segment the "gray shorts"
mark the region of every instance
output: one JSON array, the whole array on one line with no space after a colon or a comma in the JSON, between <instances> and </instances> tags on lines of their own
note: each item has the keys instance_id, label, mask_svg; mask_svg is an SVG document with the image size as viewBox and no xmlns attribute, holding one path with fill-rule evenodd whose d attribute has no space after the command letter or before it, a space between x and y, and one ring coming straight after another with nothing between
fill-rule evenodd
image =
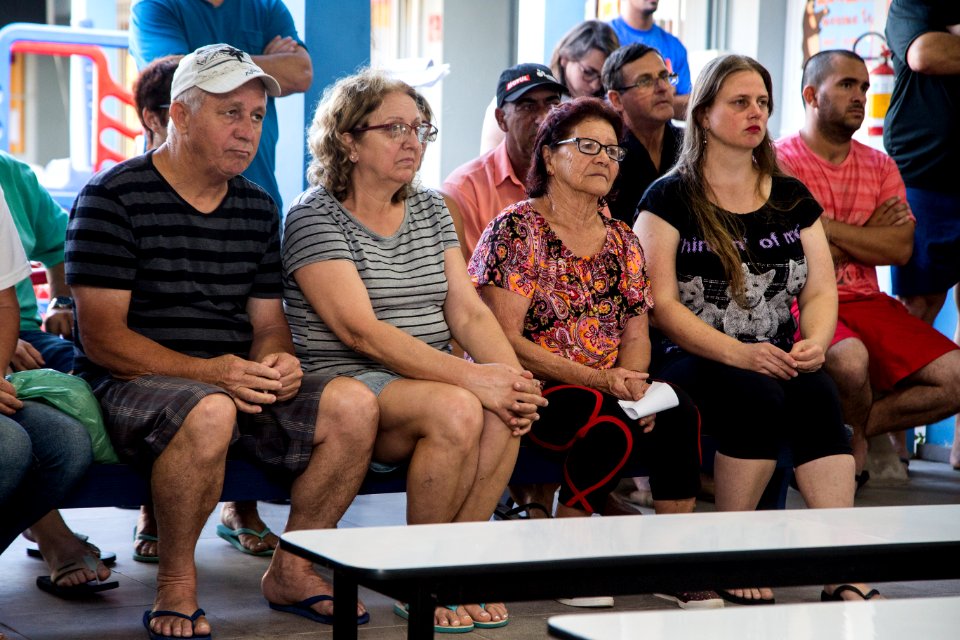
<instances>
[{"instance_id":1,"label":"gray shorts","mask_svg":"<svg viewBox=\"0 0 960 640\"><path fill-rule=\"evenodd\" d=\"M372 370L353 376L356 380L361 382L368 386L375 395L379 396L383 389L390 383L402 377L391 372L379 370ZM388 473L394 471L401 466L383 463L371 460L369 467L371 471L379 473Z\"/></svg>"},{"instance_id":2,"label":"gray shorts","mask_svg":"<svg viewBox=\"0 0 960 640\"><path fill-rule=\"evenodd\" d=\"M176 434L188 414L207 395L226 392L220 387L184 378L148 375L128 381L110 378L97 385L94 392L101 404L105 425L119 457L127 462L142 462L159 456ZM238 413L232 442L257 460L298 473L306 468L313 450L313 442L321 395L327 383L334 378L320 374L304 374L298 395L290 400L265 407L260 414Z\"/></svg>"},{"instance_id":3,"label":"gray shorts","mask_svg":"<svg viewBox=\"0 0 960 640\"><path fill-rule=\"evenodd\" d=\"M390 383L402 377L392 372L377 370L372 370L353 376L353 378L365 384L378 397L384 388Z\"/></svg>"}]
</instances>

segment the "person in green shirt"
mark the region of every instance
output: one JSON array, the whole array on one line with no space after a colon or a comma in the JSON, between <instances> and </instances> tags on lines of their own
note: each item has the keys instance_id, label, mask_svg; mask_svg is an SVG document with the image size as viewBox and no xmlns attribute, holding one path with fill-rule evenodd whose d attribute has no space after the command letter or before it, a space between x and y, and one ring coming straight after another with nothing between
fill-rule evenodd
<instances>
[{"instance_id":1,"label":"person in green shirt","mask_svg":"<svg viewBox=\"0 0 960 640\"><path fill-rule=\"evenodd\" d=\"M15 370L50 368L67 373L73 371L73 345L71 341L73 324L73 302L64 279L64 243L68 216L41 185L30 167L7 153L0 151L0 184L3 188L5 201L11 213L26 255L30 261L41 263L45 268L51 296L46 316L42 321L31 279L25 278L16 285L16 294L20 308L20 330L18 344L9 365Z\"/></svg>"}]
</instances>

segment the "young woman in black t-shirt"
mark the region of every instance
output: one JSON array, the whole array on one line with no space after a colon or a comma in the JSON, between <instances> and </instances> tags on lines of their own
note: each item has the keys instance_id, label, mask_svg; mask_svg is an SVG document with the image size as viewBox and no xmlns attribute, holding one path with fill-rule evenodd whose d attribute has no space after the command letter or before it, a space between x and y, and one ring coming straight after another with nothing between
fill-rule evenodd
<instances>
[{"instance_id":1,"label":"young woman in black t-shirt","mask_svg":"<svg viewBox=\"0 0 960 640\"><path fill-rule=\"evenodd\" d=\"M766 125L772 109L770 74L752 58L731 55L713 60L704 68L693 91L684 144L676 169L653 184L643 198L635 228L647 256L654 297L652 322L664 336L653 367L658 377L682 386L701 409L704 430L718 442L714 471L717 509L723 511L754 510L774 469L782 444L789 444L800 490L809 507L851 507L854 499L854 464L835 387L821 367L836 324L837 298L832 260L819 218L821 208L801 183L780 173ZM742 604L773 603L770 589L718 589L723 598ZM869 598L877 594L861 584L825 586L822 599ZM794 341L795 324L788 309L796 296L801 311L800 340Z\"/></svg>"}]
</instances>

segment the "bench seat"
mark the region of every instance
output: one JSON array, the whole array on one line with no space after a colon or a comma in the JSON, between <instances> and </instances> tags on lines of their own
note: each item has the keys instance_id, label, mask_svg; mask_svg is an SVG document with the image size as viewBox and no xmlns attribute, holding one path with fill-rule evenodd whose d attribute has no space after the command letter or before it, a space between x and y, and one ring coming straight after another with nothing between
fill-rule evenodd
<instances>
[{"instance_id":1,"label":"bench seat","mask_svg":"<svg viewBox=\"0 0 960 640\"><path fill-rule=\"evenodd\" d=\"M128 464L94 464L82 481L59 507L64 508L78 508L139 505L147 502L150 494L147 478ZM231 458L227 463L221 501L258 500L280 500L289 498L289 479L284 475L273 472L245 460ZM561 482L562 467L533 447L522 446L510 483L527 484ZM789 477L792 473L788 452L784 452L778 462L778 468L761 501L759 509L784 508ZM404 469L388 473L368 473L360 489L360 494L396 493L406 490ZM709 440L704 438L704 460L712 462L713 449ZM647 475L646 470L639 466L629 469L629 476Z\"/></svg>"}]
</instances>

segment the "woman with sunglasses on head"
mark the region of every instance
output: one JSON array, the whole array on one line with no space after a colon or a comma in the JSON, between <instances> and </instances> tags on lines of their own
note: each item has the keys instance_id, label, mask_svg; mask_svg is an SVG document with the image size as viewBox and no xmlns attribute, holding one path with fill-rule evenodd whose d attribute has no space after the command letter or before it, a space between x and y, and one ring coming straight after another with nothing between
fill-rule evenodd
<instances>
[{"instance_id":1,"label":"woman with sunglasses on head","mask_svg":"<svg viewBox=\"0 0 960 640\"><path fill-rule=\"evenodd\" d=\"M708 62L693 87L686 133L676 169L651 185L641 201L635 228L646 250L656 306L651 319L665 338L654 356L656 374L688 390L702 413L704 430L717 441L714 472L717 511L755 510L784 444L789 445L800 492L809 508L853 507L854 464L835 385L821 369L837 320L837 293L829 247L819 219L822 208L801 182L780 172L766 124L773 108L771 75L763 66L747 56L727 55ZM726 600L740 604L773 604L774 598L770 589L734 588L717 590ZM822 600L865 599L878 595L863 584L824 586ZM796 325L789 308L795 297L800 307L800 340L794 341Z\"/></svg>"},{"instance_id":2,"label":"woman with sunglasses on head","mask_svg":"<svg viewBox=\"0 0 960 640\"><path fill-rule=\"evenodd\" d=\"M521 436L528 431L544 401L530 373L523 370L498 324L472 288L449 214L439 193L412 186L426 141L434 139L436 127L423 121L413 88L367 69L328 88L316 110L307 138L312 158L308 171L309 189L298 198L286 215L283 245L285 308L303 370L352 376L368 385L379 397L380 425L370 466L376 471L407 465L407 519L410 524L488 520L513 472ZM506 625L507 611L501 603L439 607L434 615L437 632ZM471 353L475 361L456 358L448 353L451 337ZM398 602L394 612L406 617L405 607Z\"/></svg>"},{"instance_id":3,"label":"woman with sunglasses on head","mask_svg":"<svg viewBox=\"0 0 960 640\"><path fill-rule=\"evenodd\" d=\"M640 400L651 384L647 374L650 352L646 313L653 305L640 242L625 223L601 215L602 200L613 183L625 151L618 144L621 122L616 113L597 98L580 98L560 105L548 114L539 128L526 189L529 199L508 207L485 228L468 268L482 296L504 328L523 366L546 381L543 394L549 401L528 436L529 441L562 461L564 471L556 513L557 517L582 517L606 511L606 499L634 459L644 460L650 471L655 508L658 513L691 512L699 486L698 420L696 409L681 390L679 407L631 420L617 401ZM699 597L685 595L681 602L704 602ZM601 606L575 602L576 606Z\"/></svg>"}]
</instances>

